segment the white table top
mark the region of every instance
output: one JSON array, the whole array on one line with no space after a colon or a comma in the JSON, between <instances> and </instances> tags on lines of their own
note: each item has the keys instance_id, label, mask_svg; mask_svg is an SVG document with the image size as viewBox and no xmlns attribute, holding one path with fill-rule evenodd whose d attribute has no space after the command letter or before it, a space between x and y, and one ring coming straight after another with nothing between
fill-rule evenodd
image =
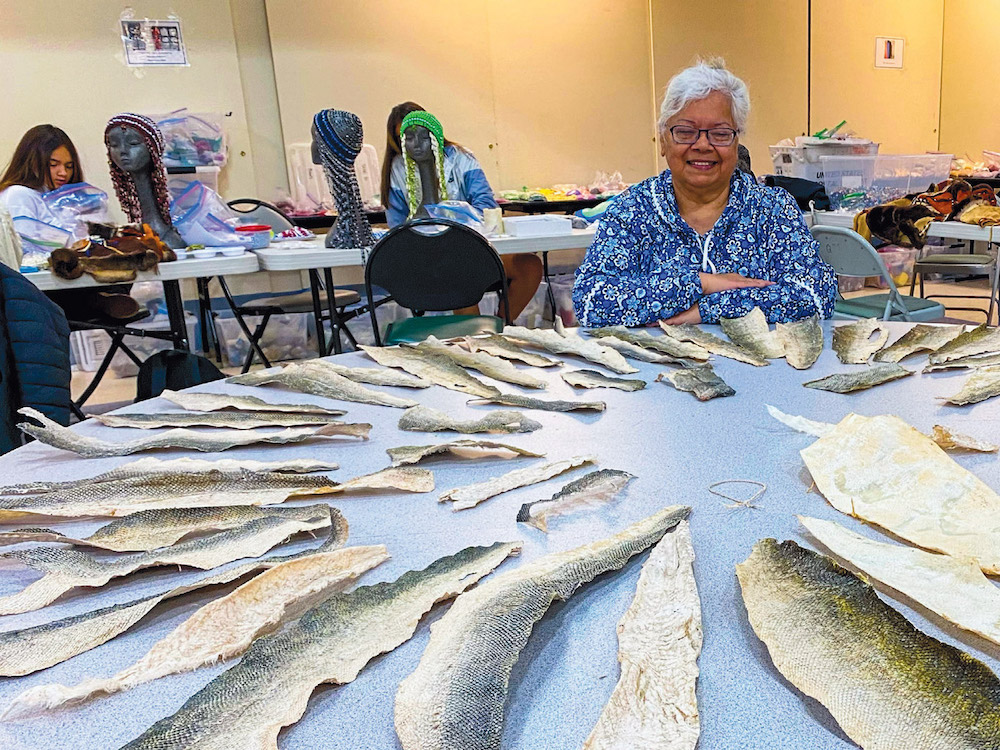
<instances>
[{"instance_id":1,"label":"white table top","mask_svg":"<svg viewBox=\"0 0 1000 750\"><path fill-rule=\"evenodd\" d=\"M191 258L159 264L156 271L138 273L134 282L149 281L165 281L252 273L260 269L257 256L250 252L246 252L242 255L234 257L217 256L207 259L197 259ZM24 274L35 286L44 291L109 285L98 281L86 273L80 279L68 280L57 277L49 271L40 271Z\"/></svg>"},{"instance_id":2,"label":"white table top","mask_svg":"<svg viewBox=\"0 0 1000 750\"><path fill-rule=\"evenodd\" d=\"M759 368L715 356L715 368L737 394L704 403L653 379L664 367L636 362L647 389L631 393L607 389L577 393L554 372L529 369L549 386L540 398L607 401L604 414L525 412L544 426L534 433L485 437L547 454L545 461L596 453L599 468L623 469L637 476L618 499L556 520L547 535L514 520L522 503L545 498L594 467L492 498L471 510L456 513L436 501L438 493L533 464L532 459L468 461L440 458L420 465L435 472L436 492L412 495L390 492L294 498L289 505L330 502L350 521L350 545L386 544L392 558L359 579L360 586L391 579L471 544L518 539L525 545L521 556L505 562L491 578L550 553L602 538L670 504L692 505L690 522L696 557L694 567L703 612L704 646L699 662L700 747L705 749L842 750L853 748L827 712L782 679L748 623L734 570L760 538L790 539L815 549L794 514L831 519L865 536L888 541L879 531L833 509L811 486L798 451L814 441L768 417L764 403L820 421L837 422L850 412L868 415L895 413L924 432L937 423L983 439L995 439L1000 397L967 407L945 406L937 397L955 393L967 377L962 372L921 373L850 396L803 388L803 381L860 367L840 364L830 346L830 322L825 323L826 347L815 366L801 373L780 360ZM538 622L511 678L503 745L506 750L579 748L599 715L619 675L616 625L633 598L644 553L618 571L585 586L565 604L555 604ZM301 720L281 734L281 748L398 748L393 727L394 697L400 681L415 669L429 638L429 626L447 607L443 605L421 621L412 640L368 664L352 684L322 687L311 699ZM237 662L235 658L30 720L0 723L0 748L118 748L179 707L208 681ZM258 396L272 402L316 403L348 409L347 421L372 423L371 441L317 440L298 444L237 448L216 456L178 450L152 452L150 456L271 460L287 458L330 458L343 466L331 475L338 481L386 467L388 447L443 442L460 436L400 431L398 409L326 400L277 388L251 388L218 381L197 390ZM107 677L142 657L152 644L226 589L203 590L164 603L135 627L101 646L31 676L0 680L0 710L27 688L52 683L74 685L86 677ZM162 566L123 578L98 589L79 590L38 611L1 618L3 630L18 629L153 594L206 574ZM0 457L3 483L88 478L133 459L85 459L35 442ZM1000 670L996 650L880 589L879 596L920 628ZM467 419L484 415L489 409L465 404L469 396L436 386L421 391L373 386ZM754 509L730 508L706 488L715 481L757 479L769 487ZM954 454L950 457L992 487L1000 487L1000 463L995 454ZM149 434L141 430L108 428L89 420L73 428L75 432L117 442ZM11 563L0 578L0 595L12 595L40 575ZM44 524L72 536L85 535L109 520L48 521ZM177 411L159 398L124 411ZM350 352L335 359L343 365L374 366L364 355ZM286 554L318 543L301 539L268 554ZM917 354L901 364L918 371L928 358ZM568 356L562 371L594 366ZM893 340L911 327L906 323L889 323ZM41 523L13 522L0 526L4 530ZM499 383L506 392L527 392Z\"/></svg>"},{"instance_id":3,"label":"white table top","mask_svg":"<svg viewBox=\"0 0 1000 750\"><path fill-rule=\"evenodd\" d=\"M953 221L944 222L936 221L930 224L928 231L928 236L959 240L973 241L996 242L1000 243L1000 227L984 227ZM853 228L855 213L816 211L814 220L809 224ZM806 213L807 219L810 214Z\"/></svg>"},{"instance_id":4,"label":"white table top","mask_svg":"<svg viewBox=\"0 0 1000 750\"><path fill-rule=\"evenodd\" d=\"M261 269L268 271L289 271L362 265L361 249L329 249L324 247L324 237L318 237L314 239L276 243L266 248L253 250L260 262ZM500 255L509 254L574 249L586 249L592 242L596 231L595 227L581 230L574 229L570 234L539 237L520 237L500 236L489 240Z\"/></svg>"}]
</instances>

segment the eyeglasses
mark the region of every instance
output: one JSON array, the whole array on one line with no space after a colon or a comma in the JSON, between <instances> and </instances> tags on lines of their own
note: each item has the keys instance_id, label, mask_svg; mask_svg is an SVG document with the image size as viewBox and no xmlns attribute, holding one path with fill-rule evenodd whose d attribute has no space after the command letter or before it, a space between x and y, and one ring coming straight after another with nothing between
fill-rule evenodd
<instances>
[{"instance_id":1,"label":"eyeglasses","mask_svg":"<svg viewBox=\"0 0 1000 750\"><path fill-rule=\"evenodd\" d=\"M738 132L731 128L721 128L699 129L684 125L676 125L669 128L673 141L678 144L685 145L694 144L699 140L701 133L706 133L709 144L722 147L731 146L734 142Z\"/></svg>"}]
</instances>

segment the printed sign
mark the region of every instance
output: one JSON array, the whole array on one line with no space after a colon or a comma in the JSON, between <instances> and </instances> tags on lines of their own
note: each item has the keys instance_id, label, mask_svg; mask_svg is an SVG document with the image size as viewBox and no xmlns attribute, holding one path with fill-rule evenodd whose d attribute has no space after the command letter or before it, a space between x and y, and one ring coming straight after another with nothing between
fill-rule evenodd
<instances>
[{"instance_id":1,"label":"printed sign","mask_svg":"<svg viewBox=\"0 0 1000 750\"><path fill-rule=\"evenodd\" d=\"M880 68L903 68L903 57L904 39L900 38L876 37L875 52L875 67Z\"/></svg>"},{"instance_id":2,"label":"printed sign","mask_svg":"<svg viewBox=\"0 0 1000 750\"><path fill-rule=\"evenodd\" d=\"M128 19L123 18L120 22L122 43L124 47L126 64L131 67L146 66L185 66L189 65L181 29L181 22L177 19L168 20Z\"/></svg>"}]
</instances>

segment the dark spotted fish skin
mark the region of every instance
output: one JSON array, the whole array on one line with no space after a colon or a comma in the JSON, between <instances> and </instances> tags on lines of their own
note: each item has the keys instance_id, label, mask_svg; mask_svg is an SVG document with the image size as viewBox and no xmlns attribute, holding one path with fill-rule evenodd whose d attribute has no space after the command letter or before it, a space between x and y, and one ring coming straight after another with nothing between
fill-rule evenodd
<instances>
[{"instance_id":1,"label":"dark spotted fish skin","mask_svg":"<svg viewBox=\"0 0 1000 750\"><path fill-rule=\"evenodd\" d=\"M867 389L888 382L912 375L914 372L894 363L873 366L860 371L855 371L848 373L840 373L804 383L805 387L845 394L856 391Z\"/></svg>"},{"instance_id":2,"label":"dark spotted fish skin","mask_svg":"<svg viewBox=\"0 0 1000 750\"><path fill-rule=\"evenodd\" d=\"M494 578L459 597L445 615L433 625L429 642L417 669L401 683L396 697L395 722L403 750L500 750L503 732L504 712L510 674L534 627L555 600L566 600L584 584L604 573L622 568L630 558L657 543L665 533L687 517L690 507L672 506L631 526L617 535L568 551L547 555Z\"/></svg>"},{"instance_id":3,"label":"dark spotted fish skin","mask_svg":"<svg viewBox=\"0 0 1000 750\"><path fill-rule=\"evenodd\" d=\"M735 391L719 377L711 366L706 365L659 374L655 380L668 382L678 390L692 393L699 401L706 401L719 397L725 397L735 395Z\"/></svg>"},{"instance_id":4,"label":"dark spotted fish skin","mask_svg":"<svg viewBox=\"0 0 1000 750\"><path fill-rule=\"evenodd\" d=\"M854 742L869 750L909 748L924 750L1000 750L1000 680L980 661L915 629L903 615L881 601L872 587L828 558L789 541L763 540L756 544L748 559L735 567L752 628L767 647L774 665L795 687L824 705Z\"/></svg>"},{"instance_id":5,"label":"dark spotted fish skin","mask_svg":"<svg viewBox=\"0 0 1000 750\"><path fill-rule=\"evenodd\" d=\"M295 723L305 712L310 695L322 683L344 684L352 681L372 657L395 649L411 637L420 619L435 603L461 593L521 548L517 543L499 542L489 547L472 547L438 560L424 570L408 572L395 581L360 587L349 593L336 595L307 612L296 622L278 633L255 640L240 662L208 683L173 715L159 721L121 750L223 750L276 747L280 727Z\"/></svg>"}]
</instances>

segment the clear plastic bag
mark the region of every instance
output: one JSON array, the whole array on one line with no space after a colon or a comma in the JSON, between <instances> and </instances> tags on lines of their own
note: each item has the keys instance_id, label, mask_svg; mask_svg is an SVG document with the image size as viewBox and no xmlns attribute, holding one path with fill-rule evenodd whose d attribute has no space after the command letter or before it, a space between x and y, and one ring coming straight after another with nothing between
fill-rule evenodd
<instances>
[{"instance_id":1,"label":"clear plastic bag","mask_svg":"<svg viewBox=\"0 0 1000 750\"><path fill-rule=\"evenodd\" d=\"M34 252L48 254L51 250L68 246L73 242L72 232L57 226L26 216L20 216L13 219L13 225L21 239L23 248L25 253Z\"/></svg>"},{"instance_id":2,"label":"clear plastic bag","mask_svg":"<svg viewBox=\"0 0 1000 750\"><path fill-rule=\"evenodd\" d=\"M466 201L449 200L434 204L424 204L430 218L449 220L465 225L485 236L487 232L483 219L483 214Z\"/></svg>"},{"instance_id":3,"label":"clear plastic bag","mask_svg":"<svg viewBox=\"0 0 1000 750\"><path fill-rule=\"evenodd\" d=\"M244 244L235 229L238 223L238 217L225 203L217 193L198 181L194 181L171 204L170 212L173 225L187 244L201 244L207 246L239 246Z\"/></svg>"},{"instance_id":4,"label":"clear plastic bag","mask_svg":"<svg viewBox=\"0 0 1000 750\"><path fill-rule=\"evenodd\" d=\"M86 222L104 223L109 221L108 204L108 195L102 190L87 183L72 183L43 194L42 199L56 218L60 227L71 232L76 240L87 237Z\"/></svg>"},{"instance_id":5,"label":"clear plastic bag","mask_svg":"<svg viewBox=\"0 0 1000 750\"><path fill-rule=\"evenodd\" d=\"M156 115L152 116L163 135L166 146L163 159L165 167L224 166L227 160L226 136L222 124L222 114L191 113L184 108L165 115Z\"/></svg>"}]
</instances>

